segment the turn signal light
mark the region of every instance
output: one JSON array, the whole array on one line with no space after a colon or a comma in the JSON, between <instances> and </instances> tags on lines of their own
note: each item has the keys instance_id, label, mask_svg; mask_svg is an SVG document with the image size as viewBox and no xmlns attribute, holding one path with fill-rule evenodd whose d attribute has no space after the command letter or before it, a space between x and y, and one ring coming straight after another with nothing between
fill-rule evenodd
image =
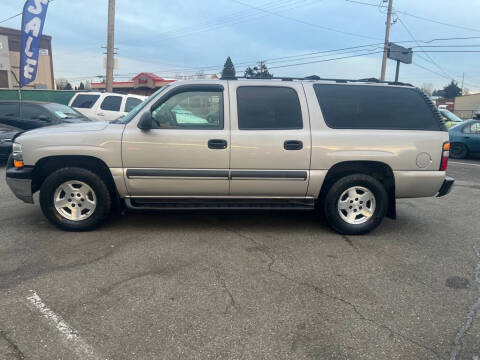
<instances>
[{"instance_id":1,"label":"turn signal light","mask_svg":"<svg viewBox=\"0 0 480 360\"><path fill-rule=\"evenodd\" d=\"M449 151L450 149L450 144L451 143L447 142L443 144L443 151Z\"/></svg>"},{"instance_id":2,"label":"turn signal light","mask_svg":"<svg viewBox=\"0 0 480 360\"><path fill-rule=\"evenodd\" d=\"M18 160L14 160L14 167L17 168L22 168L24 165L23 161Z\"/></svg>"}]
</instances>

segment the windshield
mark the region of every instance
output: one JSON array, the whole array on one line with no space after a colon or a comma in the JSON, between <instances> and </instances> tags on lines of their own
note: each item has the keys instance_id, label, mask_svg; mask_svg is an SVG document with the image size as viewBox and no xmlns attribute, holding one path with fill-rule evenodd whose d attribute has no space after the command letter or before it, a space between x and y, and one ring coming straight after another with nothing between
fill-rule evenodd
<instances>
[{"instance_id":1,"label":"windshield","mask_svg":"<svg viewBox=\"0 0 480 360\"><path fill-rule=\"evenodd\" d=\"M440 110L439 110L442 115L446 117L449 121L456 122L460 122L464 121L457 116L451 112L447 110L442 109Z\"/></svg>"},{"instance_id":2,"label":"windshield","mask_svg":"<svg viewBox=\"0 0 480 360\"><path fill-rule=\"evenodd\" d=\"M43 105L43 106L57 117L57 118L62 119L84 118L86 117L80 113L72 108L68 106L62 104L54 103L50 103Z\"/></svg>"},{"instance_id":3,"label":"windshield","mask_svg":"<svg viewBox=\"0 0 480 360\"><path fill-rule=\"evenodd\" d=\"M126 124L130 122L146 105L152 101L155 97L166 89L167 89L169 85L167 85L162 87L154 93L144 101L136 106L126 115L119 118L115 120L111 121L111 123L116 124Z\"/></svg>"}]
</instances>

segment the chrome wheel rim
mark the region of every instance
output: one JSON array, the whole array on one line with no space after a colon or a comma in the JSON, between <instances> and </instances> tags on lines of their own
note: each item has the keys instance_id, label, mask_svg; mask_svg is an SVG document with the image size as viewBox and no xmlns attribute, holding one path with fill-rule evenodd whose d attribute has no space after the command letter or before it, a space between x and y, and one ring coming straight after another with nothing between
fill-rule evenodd
<instances>
[{"instance_id":1,"label":"chrome wheel rim","mask_svg":"<svg viewBox=\"0 0 480 360\"><path fill-rule=\"evenodd\" d=\"M343 220L349 224L356 225L367 222L374 214L376 206L375 196L369 189L359 186L355 186L349 188L342 193L338 200L337 205L338 213Z\"/></svg>"},{"instance_id":2,"label":"chrome wheel rim","mask_svg":"<svg viewBox=\"0 0 480 360\"><path fill-rule=\"evenodd\" d=\"M55 208L60 215L65 218L72 221L80 221L89 218L95 211L97 204L96 194L90 186L82 181L73 180L65 182L58 186L54 194L53 204Z\"/></svg>"}]
</instances>

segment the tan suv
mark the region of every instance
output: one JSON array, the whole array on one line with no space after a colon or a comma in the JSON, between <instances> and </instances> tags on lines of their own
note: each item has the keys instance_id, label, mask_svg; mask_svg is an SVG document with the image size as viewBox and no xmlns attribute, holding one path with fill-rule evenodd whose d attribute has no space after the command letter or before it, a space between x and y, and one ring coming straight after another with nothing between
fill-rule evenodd
<instances>
[{"instance_id":1,"label":"tan suv","mask_svg":"<svg viewBox=\"0 0 480 360\"><path fill-rule=\"evenodd\" d=\"M24 132L14 140L13 155L7 170L7 182L18 198L33 204L32 194L39 190L41 209L52 223L65 230L85 230L94 228L106 219L114 205L123 204L130 209L312 209L319 207L334 230L346 234L363 234L377 227L385 216L395 218L395 199L446 195L455 181L446 175L449 145L447 133L438 110L422 92L409 85L347 80L232 80L178 82L162 88L124 117L110 123L70 124Z\"/></svg>"}]
</instances>

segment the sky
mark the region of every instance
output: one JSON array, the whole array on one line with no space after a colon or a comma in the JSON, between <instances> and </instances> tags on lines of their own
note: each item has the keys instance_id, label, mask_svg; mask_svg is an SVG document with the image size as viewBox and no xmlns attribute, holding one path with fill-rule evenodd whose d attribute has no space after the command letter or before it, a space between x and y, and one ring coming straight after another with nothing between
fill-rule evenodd
<instances>
[{"instance_id":1,"label":"sky","mask_svg":"<svg viewBox=\"0 0 480 360\"><path fill-rule=\"evenodd\" d=\"M386 9L382 0L261 0L116 0L115 45L117 49L118 67L115 71L115 81L126 81L141 72L152 72L164 77L193 74L202 71L206 74L219 73L227 56L232 58L239 76L247 66L253 66L262 59L275 76L306 76L314 74L326 78L379 78L385 29ZM430 84L436 89L441 88L454 78L460 85L464 73L464 87L473 92L480 92L480 52L444 52L449 51L480 51L480 0L393 0L394 14L390 40L406 47L414 47L413 64L401 64L399 80L419 86ZM94 80L97 76L105 73L103 62L107 32L108 0L53 0L49 5L44 33L52 36L54 72L56 78L66 78L76 83L82 80ZM0 2L0 21L22 11L24 0L9 0ZM396 62L388 60L387 80L394 80ZM22 21L19 16L0 25L19 29ZM467 37L471 39L437 40Z\"/></svg>"}]
</instances>

